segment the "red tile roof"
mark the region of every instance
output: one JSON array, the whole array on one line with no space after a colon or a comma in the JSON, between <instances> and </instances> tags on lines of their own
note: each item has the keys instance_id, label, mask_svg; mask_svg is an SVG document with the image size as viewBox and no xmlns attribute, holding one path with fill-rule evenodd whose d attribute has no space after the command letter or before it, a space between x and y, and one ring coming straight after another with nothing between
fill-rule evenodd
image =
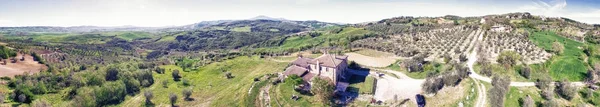
<instances>
[{"instance_id":1,"label":"red tile roof","mask_svg":"<svg viewBox=\"0 0 600 107\"><path fill-rule=\"evenodd\" d=\"M283 74L286 75L290 75L294 74L300 76L301 76L308 71L307 69L297 66L290 66L290 68L289 66Z\"/></svg>"}]
</instances>

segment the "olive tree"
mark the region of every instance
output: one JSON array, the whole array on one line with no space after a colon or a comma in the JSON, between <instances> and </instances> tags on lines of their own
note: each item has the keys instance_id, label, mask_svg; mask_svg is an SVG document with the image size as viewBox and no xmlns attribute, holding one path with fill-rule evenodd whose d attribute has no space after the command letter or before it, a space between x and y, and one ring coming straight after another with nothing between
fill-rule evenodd
<instances>
[{"instance_id":1,"label":"olive tree","mask_svg":"<svg viewBox=\"0 0 600 107\"><path fill-rule=\"evenodd\" d=\"M527 96L521 99L522 103L522 105L520 106L525 107L535 107L535 102L528 94Z\"/></svg>"},{"instance_id":2,"label":"olive tree","mask_svg":"<svg viewBox=\"0 0 600 107\"><path fill-rule=\"evenodd\" d=\"M564 48L564 47L561 43L557 42L553 42L552 47L553 51L557 54L561 54L563 52Z\"/></svg>"},{"instance_id":3,"label":"olive tree","mask_svg":"<svg viewBox=\"0 0 600 107\"><path fill-rule=\"evenodd\" d=\"M489 91L488 95L491 103L490 103L492 107L504 107L505 96L508 91L510 82L510 80L508 77L500 76L494 76L492 79L492 86L493 86Z\"/></svg>"},{"instance_id":4,"label":"olive tree","mask_svg":"<svg viewBox=\"0 0 600 107\"><path fill-rule=\"evenodd\" d=\"M153 92L150 90L146 90L144 93L145 98L146 98L145 102L147 103L145 104L151 104L152 103L151 100L154 96L153 97Z\"/></svg>"},{"instance_id":5,"label":"olive tree","mask_svg":"<svg viewBox=\"0 0 600 107\"><path fill-rule=\"evenodd\" d=\"M173 93L170 93L169 98L170 102L172 106L175 106L177 99L177 95Z\"/></svg>"},{"instance_id":6,"label":"olive tree","mask_svg":"<svg viewBox=\"0 0 600 107\"><path fill-rule=\"evenodd\" d=\"M334 88L336 88L330 82L324 79L319 78L315 78L313 81L313 85L314 84L311 88L311 92L315 95L317 99L325 104L329 104L329 100L333 97L334 92Z\"/></svg>"},{"instance_id":7,"label":"olive tree","mask_svg":"<svg viewBox=\"0 0 600 107\"><path fill-rule=\"evenodd\" d=\"M191 89L184 89L182 92L182 93L184 96L184 100L191 100L190 95L191 97L192 91Z\"/></svg>"},{"instance_id":8,"label":"olive tree","mask_svg":"<svg viewBox=\"0 0 600 107\"><path fill-rule=\"evenodd\" d=\"M521 60L521 56L517 53L514 51L504 51L502 52L501 52L497 59L497 62L503 64L506 68L507 66L507 68L517 64L518 63L516 62Z\"/></svg>"}]
</instances>

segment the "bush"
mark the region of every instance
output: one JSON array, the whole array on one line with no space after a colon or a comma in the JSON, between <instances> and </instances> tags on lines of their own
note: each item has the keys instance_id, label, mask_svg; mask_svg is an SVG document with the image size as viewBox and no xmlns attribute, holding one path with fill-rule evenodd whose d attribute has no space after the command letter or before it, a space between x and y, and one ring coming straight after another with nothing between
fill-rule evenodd
<instances>
[{"instance_id":1,"label":"bush","mask_svg":"<svg viewBox=\"0 0 600 107\"><path fill-rule=\"evenodd\" d=\"M529 66L525 66L521 68L520 72L521 76L525 77L525 78L529 79L531 74L531 70Z\"/></svg>"},{"instance_id":2,"label":"bush","mask_svg":"<svg viewBox=\"0 0 600 107\"><path fill-rule=\"evenodd\" d=\"M163 79L162 84L164 88L168 88L168 80L164 80Z\"/></svg>"},{"instance_id":3,"label":"bush","mask_svg":"<svg viewBox=\"0 0 600 107\"><path fill-rule=\"evenodd\" d=\"M118 79L118 75L119 71L117 68L110 68L106 71L105 80L108 81L114 81Z\"/></svg>"},{"instance_id":4,"label":"bush","mask_svg":"<svg viewBox=\"0 0 600 107\"><path fill-rule=\"evenodd\" d=\"M2 93L0 93L0 104L4 103L5 95Z\"/></svg>"},{"instance_id":5,"label":"bush","mask_svg":"<svg viewBox=\"0 0 600 107\"><path fill-rule=\"evenodd\" d=\"M84 87L77 89L76 94L78 95L74 96L72 106L77 107L93 107L97 106L96 101L94 90L93 88L87 87Z\"/></svg>"},{"instance_id":6,"label":"bush","mask_svg":"<svg viewBox=\"0 0 600 107\"><path fill-rule=\"evenodd\" d=\"M564 80L560 82L559 82L557 86L557 90L556 90L561 97L565 99L569 100L573 99L577 92L576 91L576 87L572 85L569 81L565 80Z\"/></svg>"},{"instance_id":7,"label":"bush","mask_svg":"<svg viewBox=\"0 0 600 107\"><path fill-rule=\"evenodd\" d=\"M127 92L125 91L127 90L125 84L122 82L109 82L107 83L102 85L102 87L97 87L99 88L94 89L95 97L97 105L103 106L104 105L117 104L123 101L125 98Z\"/></svg>"},{"instance_id":8,"label":"bush","mask_svg":"<svg viewBox=\"0 0 600 107\"><path fill-rule=\"evenodd\" d=\"M435 76L428 76L428 77L424 83L422 85L422 90L426 91L424 92L430 94L434 94L436 93L444 87L444 83L443 79L438 78Z\"/></svg>"},{"instance_id":9,"label":"bush","mask_svg":"<svg viewBox=\"0 0 600 107\"><path fill-rule=\"evenodd\" d=\"M552 47L553 51L557 54L561 54L563 52L564 48L564 47L561 43L557 42L553 42Z\"/></svg>"},{"instance_id":10,"label":"bush","mask_svg":"<svg viewBox=\"0 0 600 107\"><path fill-rule=\"evenodd\" d=\"M152 103L151 100L154 96L153 97L153 92L151 90L147 90L144 92L145 100L146 98L145 103L147 104L151 104Z\"/></svg>"},{"instance_id":11,"label":"bush","mask_svg":"<svg viewBox=\"0 0 600 107\"><path fill-rule=\"evenodd\" d=\"M490 103L492 107L504 107L505 96L508 91L510 83L510 79L506 77L502 76L496 76L492 78L492 85L493 87L489 90L488 97L490 99Z\"/></svg>"},{"instance_id":12,"label":"bush","mask_svg":"<svg viewBox=\"0 0 600 107\"><path fill-rule=\"evenodd\" d=\"M175 106L177 99L177 95L173 93L170 93L169 98L170 102L172 106Z\"/></svg>"},{"instance_id":13,"label":"bush","mask_svg":"<svg viewBox=\"0 0 600 107\"><path fill-rule=\"evenodd\" d=\"M32 54L31 52L31 56L32 56L34 61L38 61L38 63L43 64L45 64L45 60L44 62L43 58L40 57L37 53L33 52Z\"/></svg>"},{"instance_id":14,"label":"bush","mask_svg":"<svg viewBox=\"0 0 600 107\"><path fill-rule=\"evenodd\" d=\"M179 81L181 77L179 73L179 70L173 70L172 75L174 81Z\"/></svg>"},{"instance_id":15,"label":"bush","mask_svg":"<svg viewBox=\"0 0 600 107\"><path fill-rule=\"evenodd\" d=\"M542 97L543 98L547 100L550 100L554 98L554 92L552 88L548 88L546 89L542 89L541 93L540 93Z\"/></svg>"},{"instance_id":16,"label":"bush","mask_svg":"<svg viewBox=\"0 0 600 107\"><path fill-rule=\"evenodd\" d=\"M184 89L182 92L183 96L184 94L184 99L186 100L190 100L191 98L190 97L192 93L192 90L190 89Z\"/></svg>"},{"instance_id":17,"label":"bush","mask_svg":"<svg viewBox=\"0 0 600 107\"><path fill-rule=\"evenodd\" d=\"M491 77L493 73L492 74L492 69L491 65L483 65L481 68L480 73L485 76L490 77Z\"/></svg>"},{"instance_id":18,"label":"bush","mask_svg":"<svg viewBox=\"0 0 600 107\"><path fill-rule=\"evenodd\" d=\"M133 95L140 91L140 84L138 80L136 80L132 77L128 77L124 79L121 81L125 84L126 88L126 92L131 95Z\"/></svg>"},{"instance_id":19,"label":"bush","mask_svg":"<svg viewBox=\"0 0 600 107\"><path fill-rule=\"evenodd\" d=\"M467 56L465 54L461 54L459 57L459 60L462 62L464 62L468 60Z\"/></svg>"},{"instance_id":20,"label":"bush","mask_svg":"<svg viewBox=\"0 0 600 107\"><path fill-rule=\"evenodd\" d=\"M229 79L233 78L233 76L231 72L226 72L225 75L226 78Z\"/></svg>"},{"instance_id":21,"label":"bush","mask_svg":"<svg viewBox=\"0 0 600 107\"><path fill-rule=\"evenodd\" d=\"M164 74L165 73L165 69L163 68L155 67L154 71L155 71L159 74Z\"/></svg>"},{"instance_id":22,"label":"bush","mask_svg":"<svg viewBox=\"0 0 600 107\"><path fill-rule=\"evenodd\" d=\"M417 55L412 58L403 62L403 63L409 72L419 72L423 71L423 64L425 63L424 58L424 56L422 55Z\"/></svg>"},{"instance_id":23,"label":"bush","mask_svg":"<svg viewBox=\"0 0 600 107\"><path fill-rule=\"evenodd\" d=\"M304 81L300 76L293 74L291 75L289 75L286 81L290 82L295 85L295 86L300 85L304 83Z\"/></svg>"},{"instance_id":24,"label":"bush","mask_svg":"<svg viewBox=\"0 0 600 107\"><path fill-rule=\"evenodd\" d=\"M31 105L31 107L52 107L52 105L46 101L44 100L39 99L34 101L33 101Z\"/></svg>"},{"instance_id":25,"label":"bush","mask_svg":"<svg viewBox=\"0 0 600 107\"><path fill-rule=\"evenodd\" d=\"M502 52L501 52L497 59L497 62L503 64L506 68L507 66L507 68L516 64L518 63L516 62L521 60L521 56L517 53L514 51L504 51Z\"/></svg>"},{"instance_id":26,"label":"bush","mask_svg":"<svg viewBox=\"0 0 600 107\"><path fill-rule=\"evenodd\" d=\"M552 82L551 77L550 77L546 74L547 75L542 75L542 77L541 77L538 79L537 79L535 83L536 87L537 87L542 90L550 88L551 82Z\"/></svg>"},{"instance_id":27,"label":"bush","mask_svg":"<svg viewBox=\"0 0 600 107\"><path fill-rule=\"evenodd\" d=\"M183 79L182 82L184 86L189 86L190 85L189 80L185 79Z\"/></svg>"},{"instance_id":28,"label":"bush","mask_svg":"<svg viewBox=\"0 0 600 107\"><path fill-rule=\"evenodd\" d=\"M329 102L333 96L335 87L328 81L320 78L316 78L313 80L313 84L314 84L311 88L311 92L314 94L318 101L320 101L324 104L329 104Z\"/></svg>"},{"instance_id":29,"label":"bush","mask_svg":"<svg viewBox=\"0 0 600 107\"><path fill-rule=\"evenodd\" d=\"M558 102L554 99L550 99L552 100L548 100L542 103L542 107L559 107L560 106Z\"/></svg>"},{"instance_id":30,"label":"bush","mask_svg":"<svg viewBox=\"0 0 600 107\"><path fill-rule=\"evenodd\" d=\"M152 72L150 71L141 71L137 73L137 78L139 82L140 80L141 86L146 87L147 87L151 86L154 82L154 77L152 76Z\"/></svg>"},{"instance_id":31,"label":"bush","mask_svg":"<svg viewBox=\"0 0 600 107\"><path fill-rule=\"evenodd\" d=\"M527 96L521 99L522 103L522 105L520 106L525 107L535 107L535 102L528 94Z\"/></svg>"}]
</instances>

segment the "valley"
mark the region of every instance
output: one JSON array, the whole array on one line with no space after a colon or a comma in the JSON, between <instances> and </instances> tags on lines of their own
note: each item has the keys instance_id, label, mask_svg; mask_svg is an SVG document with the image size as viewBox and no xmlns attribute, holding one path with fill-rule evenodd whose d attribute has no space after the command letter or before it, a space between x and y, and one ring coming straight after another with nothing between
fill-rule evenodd
<instances>
[{"instance_id":1,"label":"valley","mask_svg":"<svg viewBox=\"0 0 600 107\"><path fill-rule=\"evenodd\" d=\"M549 18L528 13L508 13L502 14L467 17L454 16L424 17L403 16L356 24L342 24L314 21L298 21L264 17L255 19L208 21L182 26L153 28L147 27L0 27L0 40L2 61L0 67L0 95L2 99L0 106L27 106L48 105L61 107L120 106L128 107L137 106L214 106L218 107L235 106L285 107L294 106L418 106L435 107L450 106L469 107L524 106L525 100L539 106L598 106L600 97L597 88L600 84L600 51L598 42L600 27L563 18ZM420 100L428 102L423 104Z\"/></svg>"}]
</instances>

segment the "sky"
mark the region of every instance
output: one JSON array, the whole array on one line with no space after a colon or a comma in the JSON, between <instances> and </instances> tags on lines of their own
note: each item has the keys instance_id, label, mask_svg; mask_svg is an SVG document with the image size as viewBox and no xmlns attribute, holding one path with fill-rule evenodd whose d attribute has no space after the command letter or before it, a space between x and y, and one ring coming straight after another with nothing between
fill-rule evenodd
<instances>
[{"instance_id":1,"label":"sky","mask_svg":"<svg viewBox=\"0 0 600 107\"><path fill-rule=\"evenodd\" d=\"M21 26L118 26L127 25L149 27L174 26L191 24L203 21L217 20L246 19L261 15L277 18L283 18L293 20L314 20L341 23L357 23L375 21L387 18L402 16L440 16L447 15L470 16L479 16L493 14L500 14L512 12L529 12L535 15L540 15L552 17L565 17L589 24L600 24L600 0L0 0L0 26L6 27Z\"/></svg>"}]
</instances>

